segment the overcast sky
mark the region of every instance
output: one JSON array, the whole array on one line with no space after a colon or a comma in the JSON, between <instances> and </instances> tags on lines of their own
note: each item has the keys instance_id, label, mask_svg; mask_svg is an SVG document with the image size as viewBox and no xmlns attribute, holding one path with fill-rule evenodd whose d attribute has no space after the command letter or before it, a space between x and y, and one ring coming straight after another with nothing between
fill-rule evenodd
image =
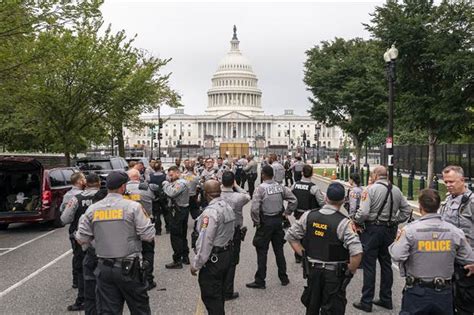
<instances>
[{"instance_id":1,"label":"overcast sky","mask_svg":"<svg viewBox=\"0 0 474 315\"><path fill-rule=\"evenodd\" d=\"M303 82L303 64L306 58L305 51L325 40L330 40L336 37L348 38L359 37L368 38L369 34L361 24L368 22L375 6L381 5L383 1L302 2L298 3L288 2L167 2L148 0L136 1L106 0L102 10L105 21L112 24L113 30L118 31L124 29L129 36L137 35L136 46L145 49L160 58L173 58L164 72L172 72L171 86L181 94L185 112L191 114L203 114L207 105L207 91L210 87L212 77L220 60L229 51L233 25L236 25L241 51L250 61L259 80L259 87L263 92L262 100L263 108L266 114L282 114L284 109L294 109L296 114L305 114L309 108L308 93ZM165 109L164 113L171 113L172 109Z\"/></svg>"}]
</instances>

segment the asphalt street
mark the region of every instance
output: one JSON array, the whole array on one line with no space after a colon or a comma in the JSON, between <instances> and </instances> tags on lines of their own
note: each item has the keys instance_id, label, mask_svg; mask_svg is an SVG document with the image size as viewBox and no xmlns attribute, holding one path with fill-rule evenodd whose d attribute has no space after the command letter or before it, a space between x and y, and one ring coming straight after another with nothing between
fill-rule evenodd
<instances>
[{"instance_id":1,"label":"asphalt street","mask_svg":"<svg viewBox=\"0 0 474 315\"><path fill-rule=\"evenodd\" d=\"M74 302L76 290L72 288L71 261L71 252L67 228L53 229L43 224L13 225L6 231L0 231L0 314L72 314L66 311L66 307ZM267 285L265 290L247 289L244 284L252 281L256 268L256 253L251 241L254 233L249 213L250 204L244 208L244 223L250 230L242 247L240 264L237 269L235 288L241 295L238 299L226 303L226 314L304 314L304 307L299 300L305 283L302 277L302 266L295 263L293 253L289 245L285 244L285 253L287 261L290 284L285 287L281 286L277 274L276 264L272 250L269 251ZM170 261L172 253L169 235L156 236L155 273L157 288L149 292L151 307L154 314L207 314L200 299L197 277L191 276L188 265L181 270L168 270L163 266ZM346 314L359 314L363 313L352 307L352 303L359 300L362 284L362 273L360 269L348 288ZM376 306L372 309L374 314L398 314L400 306L403 280L394 266L393 300L395 309L391 312ZM327 187L327 183L319 183L324 192ZM190 219L189 232L193 224ZM125 313L129 313L126 306Z\"/></svg>"}]
</instances>

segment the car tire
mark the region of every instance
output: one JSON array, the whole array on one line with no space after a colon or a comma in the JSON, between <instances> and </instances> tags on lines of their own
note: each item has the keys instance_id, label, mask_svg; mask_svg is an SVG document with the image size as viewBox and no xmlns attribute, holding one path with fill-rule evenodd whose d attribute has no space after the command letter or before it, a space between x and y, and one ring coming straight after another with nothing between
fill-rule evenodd
<instances>
[{"instance_id":1,"label":"car tire","mask_svg":"<svg viewBox=\"0 0 474 315\"><path fill-rule=\"evenodd\" d=\"M0 226L0 230L7 230L9 225L8 223L1 223Z\"/></svg>"}]
</instances>

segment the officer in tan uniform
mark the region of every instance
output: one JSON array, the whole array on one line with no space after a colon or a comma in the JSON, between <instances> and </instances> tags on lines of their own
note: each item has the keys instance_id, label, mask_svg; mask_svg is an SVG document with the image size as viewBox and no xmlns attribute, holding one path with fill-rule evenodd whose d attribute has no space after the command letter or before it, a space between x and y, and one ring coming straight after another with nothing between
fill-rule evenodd
<instances>
[{"instance_id":1,"label":"officer in tan uniform","mask_svg":"<svg viewBox=\"0 0 474 315\"><path fill-rule=\"evenodd\" d=\"M362 296L360 301L353 304L354 307L366 312L372 312L372 303L390 310L393 308L392 299L393 272L391 259L388 250L388 246L393 243L396 237L398 224L404 222L409 219L411 212L411 208L402 194L399 188L388 182L387 175L387 169L383 166L379 166L373 169L373 179L374 183L365 189L361 196L360 207L355 214L354 219L359 226L365 226L365 231L361 233L360 237L361 241L364 246L364 254L362 262L363 272L363 279ZM378 259L381 268L380 277L380 286L379 299L374 300L375 291L376 265Z\"/></svg>"},{"instance_id":2,"label":"officer in tan uniform","mask_svg":"<svg viewBox=\"0 0 474 315\"><path fill-rule=\"evenodd\" d=\"M446 167L442 172L444 181L449 194L440 210L441 215L443 220L452 224L463 231L471 247L474 248L474 193L468 189L465 184L464 173L463 169L458 166L452 165ZM463 264L456 263L455 268L455 298L454 302L456 309L459 314L474 314L474 277L467 277Z\"/></svg>"},{"instance_id":3,"label":"officer in tan uniform","mask_svg":"<svg viewBox=\"0 0 474 315\"><path fill-rule=\"evenodd\" d=\"M205 196L209 204L198 219L197 230L199 234L196 244L196 256L192 259L191 270L191 274L195 276L199 270L198 280L201 291L201 298L209 314L225 314L224 305L225 301L224 290L224 282L232 262L232 240L234 233L235 214L230 205L220 197L221 193L220 183L215 180L209 180L204 185Z\"/></svg>"},{"instance_id":4,"label":"officer in tan uniform","mask_svg":"<svg viewBox=\"0 0 474 315\"><path fill-rule=\"evenodd\" d=\"M267 165L262 168L261 175L264 182L257 187L253 199L251 209L251 218L257 228L253 240L253 244L256 248L257 254L257 263L258 267L254 277L254 282L246 284L247 287L257 289L265 289L265 283L267 268L267 258L269 246L271 242L274 253L278 269L278 276L282 285L285 286L290 283L287 273L286 262L283 249L284 242L283 218L291 214L297 207L297 199L288 187L282 186L273 180L274 175L272 166ZM288 202L286 210L284 207L284 201Z\"/></svg>"},{"instance_id":5,"label":"officer in tan uniform","mask_svg":"<svg viewBox=\"0 0 474 315\"><path fill-rule=\"evenodd\" d=\"M362 254L362 245L349 218L339 211L344 202L345 190L341 183L333 183L328 186L325 205L319 210L306 211L288 230L285 237L295 252L304 257L303 265L304 275L307 280L307 286L304 291L301 300L307 309L306 314L335 314L344 314L346 303L346 288L361 262Z\"/></svg>"},{"instance_id":6,"label":"officer in tan uniform","mask_svg":"<svg viewBox=\"0 0 474 315\"><path fill-rule=\"evenodd\" d=\"M453 225L441 219L441 215L437 213L440 203L440 197L437 191L430 189L423 189L418 198L422 217L418 220L405 226L395 242L388 248L393 260L399 263L401 275L406 278L406 284L403 294L401 314L453 314L452 277L454 270L454 262L456 261L464 265L474 263L474 254L466 239L464 233Z\"/></svg>"},{"instance_id":7,"label":"officer in tan uniform","mask_svg":"<svg viewBox=\"0 0 474 315\"><path fill-rule=\"evenodd\" d=\"M140 265L140 256L142 249L142 241L153 241L155 234L155 229L143 207L135 201L123 199L128 179L127 174L122 172L111 172L107 178L108 195L102 200L90 206L81 220L76 235L76 239L81 245L89 243L94 239L98 263L96 271L97 283L98 313L122 314L125 301L132 314L151 314L148 295L146 289L146 281Z\"/></svg>"}]
</instances>

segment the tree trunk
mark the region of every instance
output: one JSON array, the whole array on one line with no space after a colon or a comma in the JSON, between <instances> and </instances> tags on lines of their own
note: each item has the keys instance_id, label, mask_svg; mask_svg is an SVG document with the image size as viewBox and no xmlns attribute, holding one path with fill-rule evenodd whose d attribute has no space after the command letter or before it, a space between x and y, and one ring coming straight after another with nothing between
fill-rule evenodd
<instances>
[{"instance_id":1,"label":"tree trunk","mask_svg":"<svg viewBox=\"0 0 474 315\"><path fill-rule=\"evenodd\" d=\"M428 156L427 177L428 185L432 181L435 174L435 169L434 171L435 165L435 146L437 142L437 136L431 131L429 131Z\"/></svg>"},{"instance_id":2,"label":"tree trunk","mask_svg":"<svg viewBox=\"0 0 474 315\"><path fill-rule=\"evenodd\" d=\"M123 132L123 127L121 126L117 128L115 128L118 142L118 155L121 157L125 158L125 150Z\"/></svg>"},{"instance_id":3,"label":"tree trunk","mask_svg":"<svg viewBox=\"0 0 474 315\"><path fill-rule=\"evenodd\" d=\"M71 152L68 151L64 152L66 162L66 166L69 166L67 167L71 166L71 158L70 153Z\"/></svg>"}]
</instances>

